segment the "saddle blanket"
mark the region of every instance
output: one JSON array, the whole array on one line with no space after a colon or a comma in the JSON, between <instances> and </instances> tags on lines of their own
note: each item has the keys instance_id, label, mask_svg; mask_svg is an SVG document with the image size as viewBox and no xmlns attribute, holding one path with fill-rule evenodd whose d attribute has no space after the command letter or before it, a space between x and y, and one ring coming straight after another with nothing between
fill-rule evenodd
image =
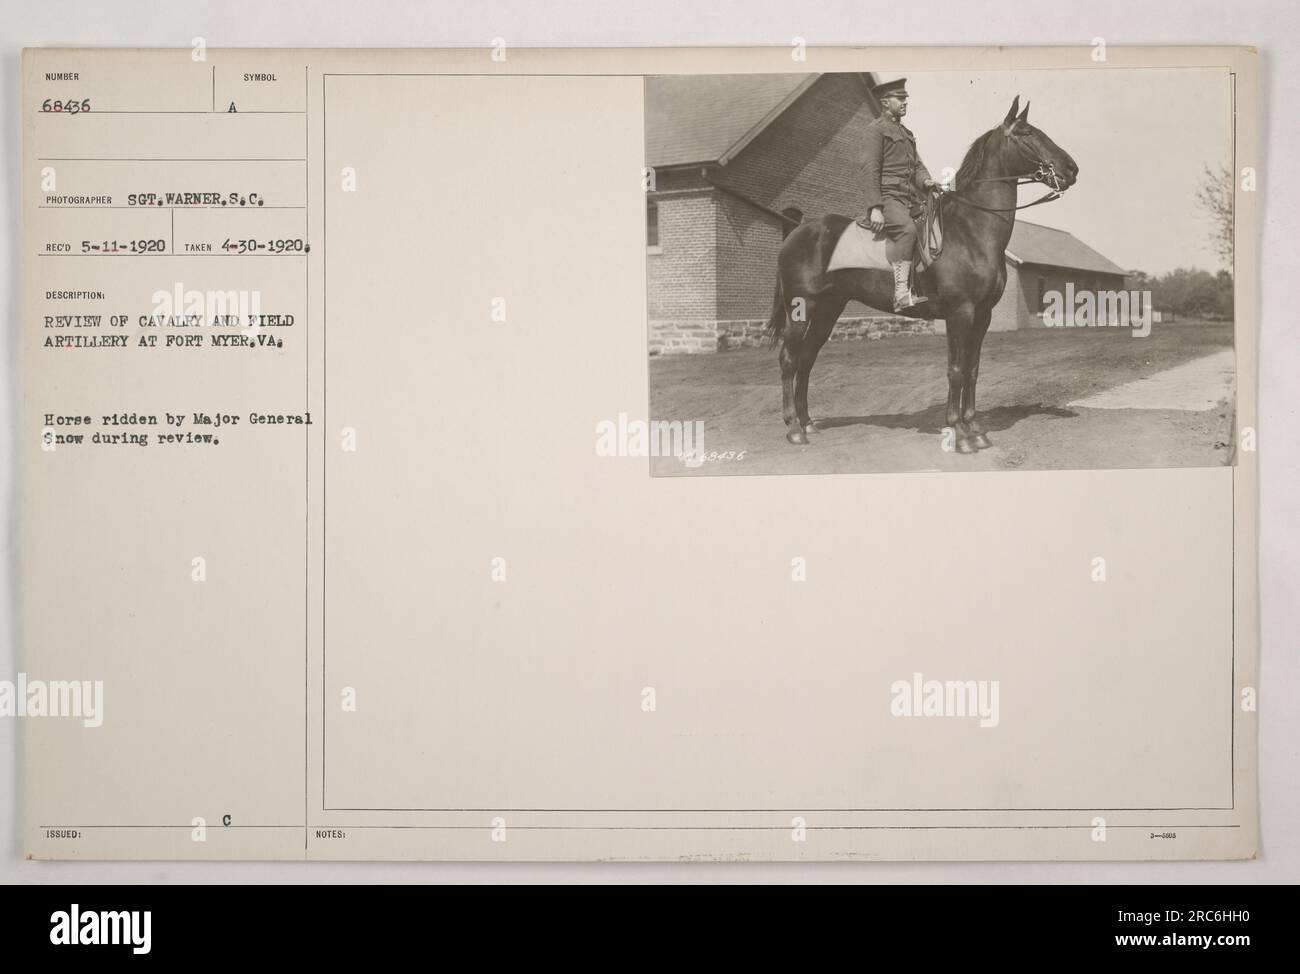
<instances>
[{"instance_id":1,"label":"saddle blanket","mask_svg":"<svg viewBox=\"0 0 1300 974\"><path fill-rule=\"evenodd\" d=\"M827 268L828 272L846 268L878 269L887 271L891 269L886 256L886 239L883 234L877 235L855 223L851 223L838 240Z\"/></svg>"}]
</instances>

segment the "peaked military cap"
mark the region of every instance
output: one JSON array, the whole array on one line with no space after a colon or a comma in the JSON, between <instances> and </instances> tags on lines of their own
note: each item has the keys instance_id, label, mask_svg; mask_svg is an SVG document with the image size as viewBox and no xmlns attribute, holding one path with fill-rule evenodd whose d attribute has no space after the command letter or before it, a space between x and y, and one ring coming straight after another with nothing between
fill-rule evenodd
<instances>
[{"instance_id":1,"label":"peaked military cap","mask_svg":"<svg viewBox=\"0 0 1300 974\"><path fill-rule=\"evenodd\" d=\"M876 85L872 90L877 99L881 99L891 96L907 98L906 86L906 78L900 78L894 80L881 83Z\"/></svg>"}]
</instances>

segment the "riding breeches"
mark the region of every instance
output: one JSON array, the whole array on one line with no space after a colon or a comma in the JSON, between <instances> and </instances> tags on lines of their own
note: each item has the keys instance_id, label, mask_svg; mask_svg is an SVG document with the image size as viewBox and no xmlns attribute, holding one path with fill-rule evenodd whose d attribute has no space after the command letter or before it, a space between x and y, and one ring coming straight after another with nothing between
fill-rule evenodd
<instances>
[{"instance_id":1,"label":"riding breeches","mask_svg":"<svg viewBox=\"0 0 1300 974\"><path fill-rule=\"evenodd\" d=\"M915 252L916 240L916 227L911 215L912 203L887 195L883 200L884 232L887 239L886 248L886 257L892 263L898 261L912 261Z\"/></svg>"}]
</instances>

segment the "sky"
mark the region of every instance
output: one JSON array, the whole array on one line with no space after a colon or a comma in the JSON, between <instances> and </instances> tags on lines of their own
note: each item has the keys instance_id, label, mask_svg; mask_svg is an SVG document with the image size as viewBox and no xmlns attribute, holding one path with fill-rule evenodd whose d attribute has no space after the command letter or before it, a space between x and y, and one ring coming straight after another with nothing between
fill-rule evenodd
<instances>
[{"instance_id":1,"label":"sky","mask_svg":"<svg viewBox=\"0 0 1300 974\"><path fill-rule=\"evenodd\" d=\"M1222 266L1212 247L1210 224L1194 198L1205 168L1231 161L1231 81L1226 69L1107 69L1101 65L1094 70L989 72L908 72L909 110L904 123L915 133L921 157L936 180L947 165L955 171L973 139L1002 120L1016 95L1030 102L1029 120L1072 156L1080 168L1079 181L1060 200L1021 212L1018 218L1066 230L1123 267L1158 274L1183 266L1216 271ZM1043 187L1031 184L1020 188L1021 204L1041 196ZM886 81L898 76L892 73L879 76Z\"/></svg>"}]
</instances>

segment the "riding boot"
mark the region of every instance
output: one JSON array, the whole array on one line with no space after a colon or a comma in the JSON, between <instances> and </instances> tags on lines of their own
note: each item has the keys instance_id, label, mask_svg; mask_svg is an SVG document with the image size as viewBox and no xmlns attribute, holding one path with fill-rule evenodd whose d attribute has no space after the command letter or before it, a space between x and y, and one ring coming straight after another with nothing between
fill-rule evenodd
<instances>
[{"instance_id":1,"label":"riding boot","mask_svg":"<svg viewBox=\"0 0 1300 974\"><path fill-rule=\"evenodd\" d=\"M912 261L892 261L892 266L894 278L894 309L897 313L926 301L927 297L915 295L911 290L909 283L912 265Z\"/></svg>"}]
</instances>

